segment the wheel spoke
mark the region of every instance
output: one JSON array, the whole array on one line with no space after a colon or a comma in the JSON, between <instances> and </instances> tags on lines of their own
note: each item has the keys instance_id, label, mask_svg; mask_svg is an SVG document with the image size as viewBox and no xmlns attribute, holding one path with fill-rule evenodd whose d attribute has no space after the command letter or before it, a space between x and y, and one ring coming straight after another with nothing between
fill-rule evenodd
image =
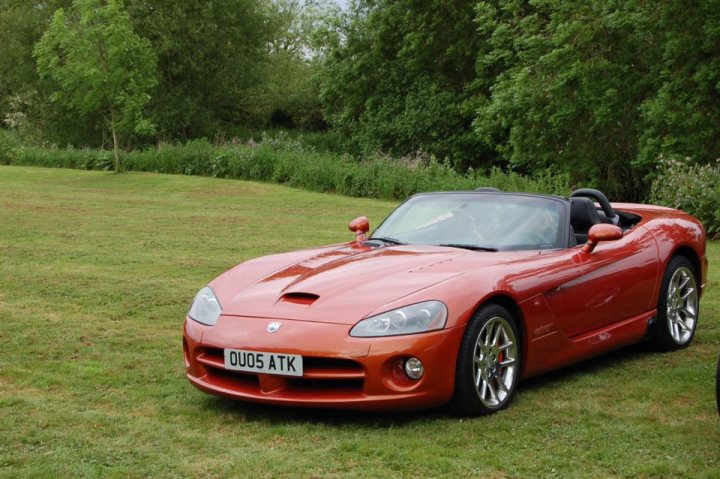
<instances>
[{"instance_id":1,"label":"wheel spoke","mask_svg":"<svg viewBox=\"0 0 720 479\"><path fill-rule=\"evenodd\" d=\"M493 337L492 343L493 345L497 345L500 335L503 331L503 329L502 325L498 324L497 325L497 329L496 327L495 333Z\"/></svg>"},{"instance_id":2,"label":"wheel spoke","mask_svg":"<svg viewBox=\"0 0 720 479\"><path fill-rule=\"evenodd\" d=\"M678 329L677 320L673 318L670 322L671 336L677 341L681 340L680 339L680 334Z\"/></svg>"},{"instance_id":3,"label":"wheel spoke","mask_svg":"<svg viewBox=\"0 0 720 479\"><path fill-rule=\"evenodd\" d=\"M685 322L679 317L675 321L680 330L687 331L689 331L689 328Z\"/></svg>"},{"instance_id":4,"label":"wheel spoke","mask_svg":"<svg viewBox=\"0 0 720 479\"><path fill-rule=\"evenodd\" d=\"M688 276L685 276L680 278L683 281L678 281L678 289L682 289L685 288L690 281L692 279Z\"/></svg>"},{"instance_id":5,"label":"wheel spoke","mask_svg":"<svg viewBox=\"0 0 720 479\"><path fill-rule=\"evenodd\" d=\"M499 346L499 350L501 351L505 351L509 348L515 344L513 342L508 340L508 341Z\"/></svg>"},{"instance_id":6,"label":"wheel spoke","mask_svg":"<svg viewBox=\"0 0 720 479\"><path fill-rule=\"evenodd\" d=\"M484 402L485 400L488 387L488 381L484 379L482 379L481 384L480 393L480 397Z\"/></svg>"},{"instance_id":7,"label":"wheel spoke","mask_svg":"<svg viewBox=\"0 0 720 479\"><path fill-rule=\"evenodd\" d=\"M483 341L484 346L490 346L490 340L492 335L492 331L494 327L494 324L490 324L485 331L485 337Z\"/></svg>"},{"instance_id":8,"label":"wheel spoke","mask_svg":"<svg viewBox=\"0 0 720 479\"><path fill-rule=\"evenodd\" d=\"M696 315L694 308L690 308L687 306L686 306L682 308L682 310L686 315L687 317L694 318Z\"/></svg>"},{"instance_id":9,"label":"wheel spoke","mask_svg":"<svg viewBox=\"0 0 720 479\"><path fill-rule=\"evenodd\" d=\"M488 379L488 381L486 381L487 387L489 391L491 400L497 402L498 402L498 397L495 389L493 385L492 386L492 381Z\"/></svg>"},{"instance_id":10,"label":"wheel spoke","mask_svg":"<svg viewBox=\"0 0 720 479\"><path fill-rule=\"evenodd\" d=\"M505 367L513 364L516 362L515 358L508 357L499 363L499 364L501 367Z\"/></svg>"},{"instance_id":11,"label":"wheel spoke","mask_svg":"<svg viewBox=\"0 0 720 479\"><path fill-rule=\"evenodd\" d=\"M498 377L498 389L506 394L510 392L509 391L502 378L500 377Z\"/></svg>"},{"instance_id":12,"label":"wheel spoke","mask_svg":"<svg viewBox=\"0 0 720 479\"><path fill-rule=\"evenodd\" d=\"M681 294L680 298L681 300L685 300L692 295L695 291L695 289L693 288L687 288L685 292L686 293Z\"/></svg>"}]
</instances>

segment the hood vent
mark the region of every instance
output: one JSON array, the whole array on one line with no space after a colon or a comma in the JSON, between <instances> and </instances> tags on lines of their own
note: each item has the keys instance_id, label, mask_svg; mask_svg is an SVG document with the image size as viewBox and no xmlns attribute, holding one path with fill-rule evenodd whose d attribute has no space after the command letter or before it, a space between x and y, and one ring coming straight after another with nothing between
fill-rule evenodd
<instances>
[{"instance_id":1,"label":"hood vent","mask_svg":"<svg viewBox=\"0 0 720 479\"><path fill-rule=\"evenodd\" d=\"M279 300L286 302L303 305L310 305L316 301L319 297L319 295L310 293L296 292L291 292L283 295Z\"/></svg>"}]
</instances>

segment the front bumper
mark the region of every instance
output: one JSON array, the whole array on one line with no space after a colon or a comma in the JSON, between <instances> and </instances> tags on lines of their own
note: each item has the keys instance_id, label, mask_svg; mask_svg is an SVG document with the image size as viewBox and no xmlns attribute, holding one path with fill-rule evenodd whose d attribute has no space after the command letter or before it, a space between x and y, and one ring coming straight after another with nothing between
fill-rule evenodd
<instances>
[{"instance_id":1,"label":"front bumper","mask_svg":"<svg viewBox=\"0 0 720 479\"><path fill-rule=\"evenodd\" d=\"M208 393L251 402L296 406L372 410L421 409L444 404L451 399L454 387L456 360L463 329L454 328L420 334L380 338L354 338L349 336L350 325L232 316L222 316L214 327L205 326L186 318L184 333L184 352L187 377L194 386ZM225 348L303 355L303 377L292 377L225 370L223 353ZM404 360L412 356L421 360L425 369L423 377L412 381L405 374L402 367ZM283 323L279 331L271 334L266 329L271 320Z\"/></svg>"}]
</instances>

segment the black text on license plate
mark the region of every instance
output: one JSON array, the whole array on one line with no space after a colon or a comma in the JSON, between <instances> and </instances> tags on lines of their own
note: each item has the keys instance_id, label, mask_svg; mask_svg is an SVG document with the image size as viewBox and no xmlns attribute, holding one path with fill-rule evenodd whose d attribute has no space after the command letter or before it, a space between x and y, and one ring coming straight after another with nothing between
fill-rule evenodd
<instances>
[{"instance_id":1,"label":"black text on license plate","mask_svg":"<svg viewBox=\"0 0 720 479\"><path fill-rule=\"evenodd\" d=\"M230 349L224 349L224 363L226 369L231 370L282 375L293 376L302 376L303 372L302 355L272 353Z\"/></svg>"}]
</instances>

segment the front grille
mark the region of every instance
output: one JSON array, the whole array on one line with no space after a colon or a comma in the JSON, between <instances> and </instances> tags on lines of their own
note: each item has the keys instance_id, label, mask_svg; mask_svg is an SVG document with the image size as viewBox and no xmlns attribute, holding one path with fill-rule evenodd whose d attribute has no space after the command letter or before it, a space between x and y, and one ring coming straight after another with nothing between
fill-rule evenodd
<instances>
[{"instance_id":1,"label":"front grille","mask_svg":"<svg viewBox=\"0 0 720 479\"><path fill-rule=\"evenodd\" d=\"M224 353L222 349L214 348L197 348L196 353L196 359L205 366L206 372L205 380L215 386L245 394L260 395L282 390L284 395L296 393L300 396L315 393L330 393L335 394L362 392L365 375L363 367L355 361L342 358L312 357L303 357L303 377L290 377L243 372L226 370L224 366Z\"/></svg>"},{"instance_id":2,"label":"front grille","mask_svg":"<svg viewBox=\"0 0 720 479\"><path fill-rule=\"evenodd\" d=\"M363 379L315 379L291 378L287 380L291 388L301 391L309 392L310 391L319 392L323 391L330 392L337 392L341 391L346 392L361 391L363 386Z\"/></svg>"},{"instance_id":3,"label":"front grille","mask_svg":"<svg viewBox=\"0 0 720 479\"><path fill-rule=\"evenodd\" d=\"M208 375L220 383L227 385L231 385L242 386L243 389L248 388L259 388L260 384L258 375L236 371L229 371L224 369L214 368L208 368Z\"/></svg>"}]
</instances>

